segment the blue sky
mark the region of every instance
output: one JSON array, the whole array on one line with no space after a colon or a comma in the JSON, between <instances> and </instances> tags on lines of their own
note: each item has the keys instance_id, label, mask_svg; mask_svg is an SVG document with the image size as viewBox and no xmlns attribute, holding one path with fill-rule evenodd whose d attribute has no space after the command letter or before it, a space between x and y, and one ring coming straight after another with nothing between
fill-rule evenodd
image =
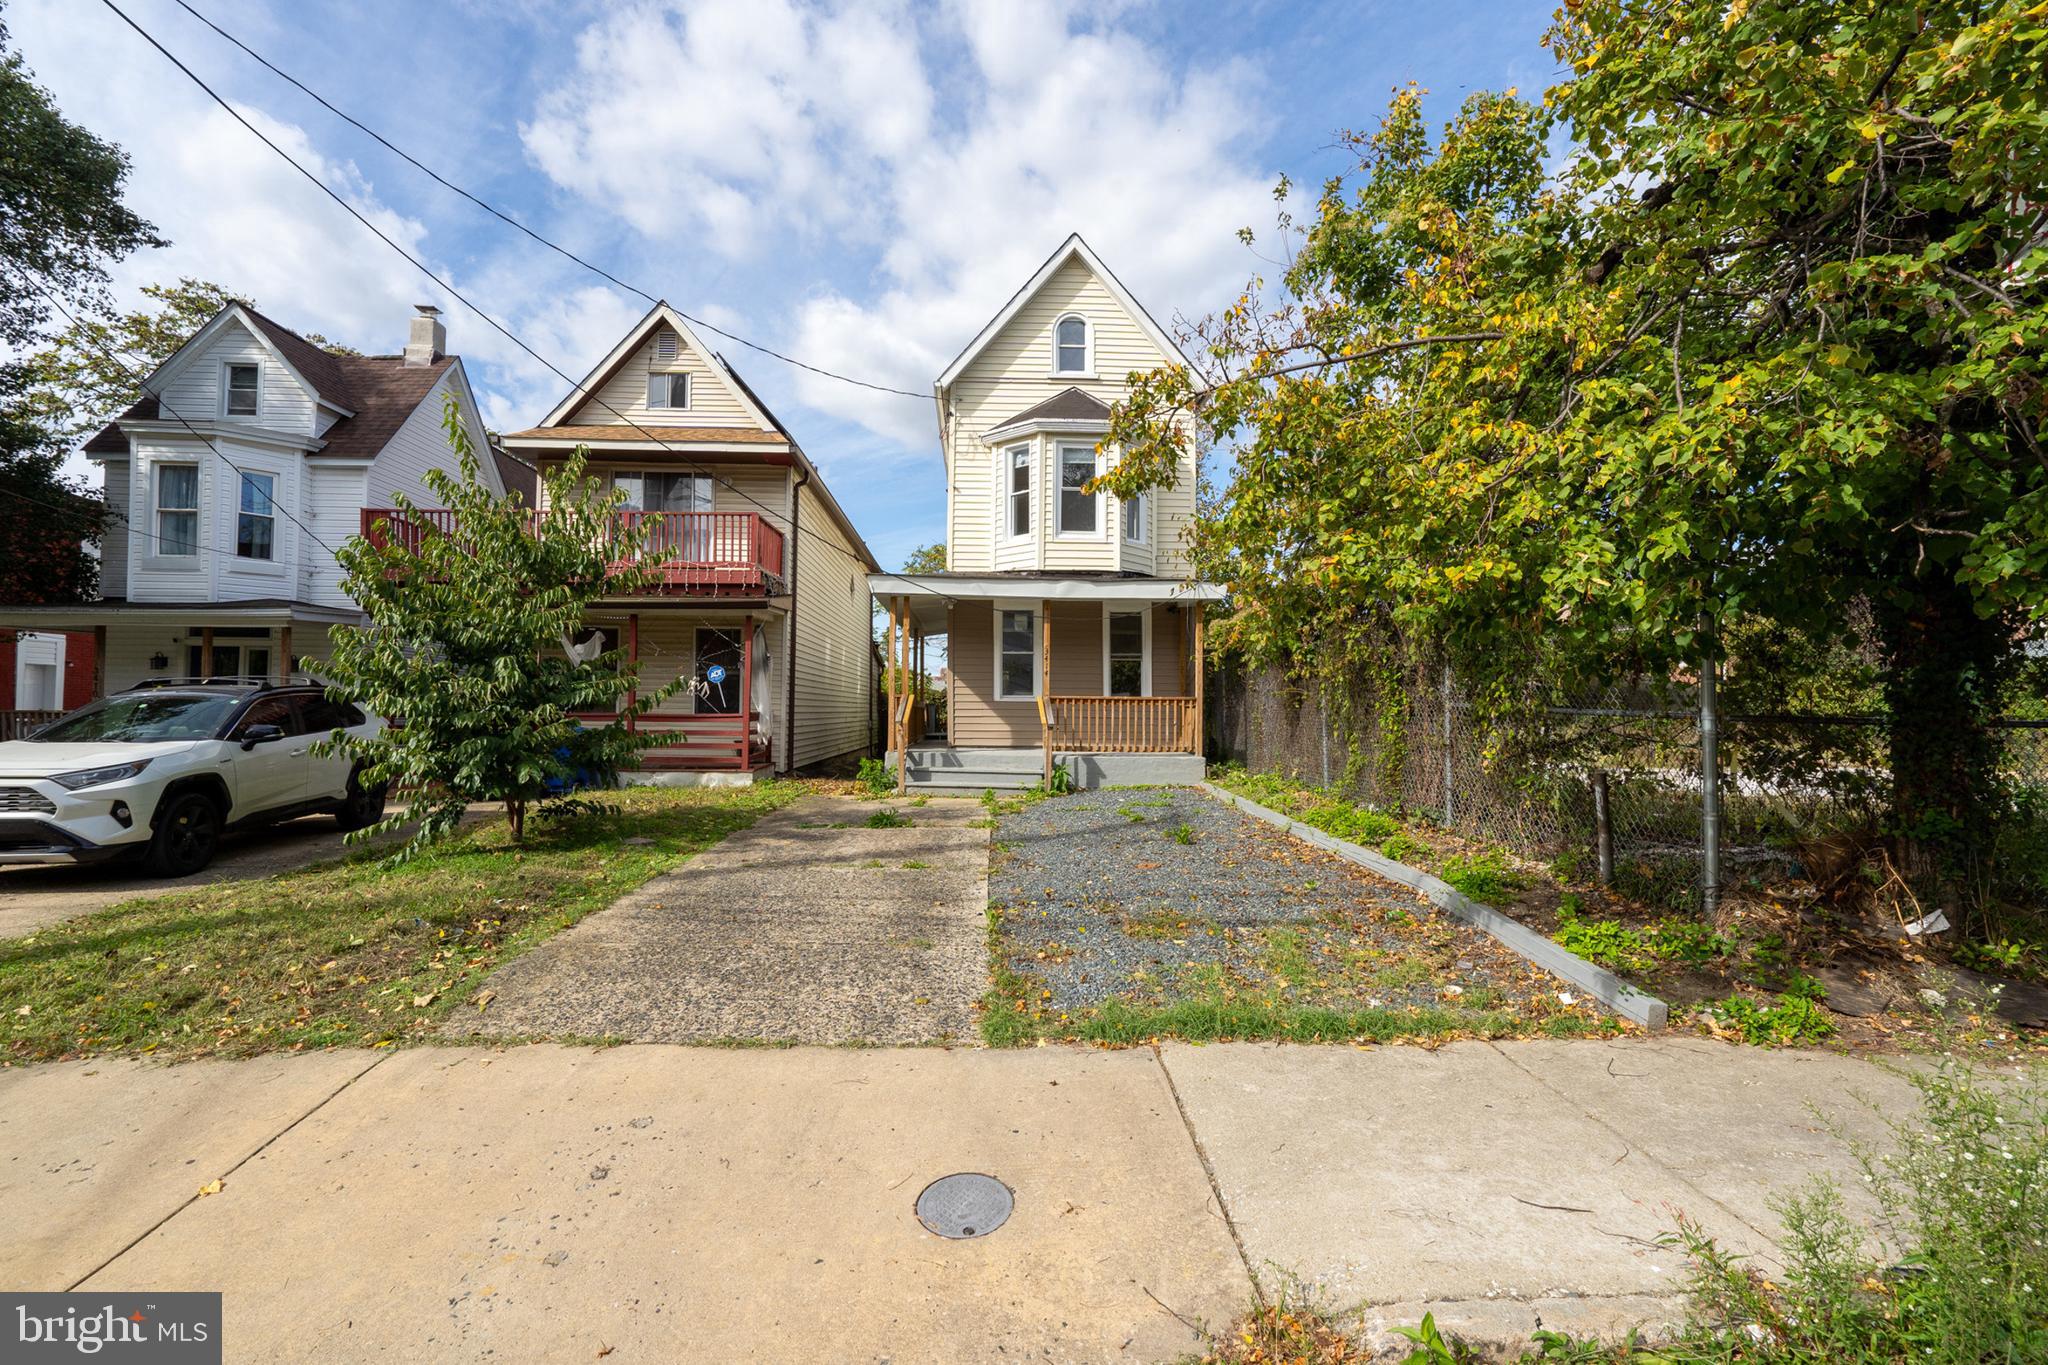
<instances>
[{"instance_id":1,"label":"blue sky","mask_svg":"<svg viewBox=\"0 0 2048 1365\"><path fill-rule=\"evenodd\" d=\"M1081 4L972 0L936 5L778 0L654 0L632 4L384 0L326 4L191 0L194 7L431 166L621 277L725 328L820 365L918 393L1068 232L1078 229L1161 321L1208 314L1266 265L1235 239L1238 227L1270 231L1279 175L1311 188L1346 165L1334 132L1371 123L1396 85L1421 83L1444 117L1470 89L1516 86L1535 96L1556 74L1539 41L1553 8L1547 1ZM374 352L399 348L414 301L440 302L493 427L531 426L567 390L283 165L102 6L87 0L16 0L5 9L15 43L69 116L124 146L135 161L130 202L173 241L116 269L123 302L142 284L191 274L237 289L283 322ZM131 15L328 182L566 373L581 377L646 306L445 191L228 46L170 0L118 0ZM735 344L720 347L810 452L886 567L943 533L943 489L931 404L818 380Z\"/></svg>"}]
</instances>

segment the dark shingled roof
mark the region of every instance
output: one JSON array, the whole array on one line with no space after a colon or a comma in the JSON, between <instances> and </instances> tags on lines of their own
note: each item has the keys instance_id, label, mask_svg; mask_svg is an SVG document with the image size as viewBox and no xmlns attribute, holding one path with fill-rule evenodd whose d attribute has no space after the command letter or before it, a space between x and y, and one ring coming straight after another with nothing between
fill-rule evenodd
<instances>
[{"instance_id":1,"label":"dark shingled roof","mask_svg":"<svg viewBox=\"0 0 2048 1365\"><path fill-rule=\"evenodd\" d=\"M537 506L538 474L537 468L493 445L491 454L507 492L519 492L528 507Z\"/></svg>"},{"instance_id":2,"label":"dark shingled roof","mask_svg":"<svg viewBox=\"0 0 2048 1365\"><path fill-rule=\"evenodd\" d=\"M324 445L314 456L368 459L379 453L455 359L442 355L426 366L407 366L402 356L340 356L325 351L253 309L246 311L275 346L326 402L349 410L355 415L339 419L323 436ZM162 415L157 398L146 395L83 445L86 453L117 455L126 454L129 444L118 423L126 420L158 420Z\"/></svg>"},{"instance_id":3,"label":"dark shingled roof","mask_svg":"<svg viewBox=\"0 0 2048 1365\"><path fill-rule=\"evenodd\" d=\"M1054 396L995 425L997 429L1028 421L1058 420L1107 421L1111 411L1108 405L1077 387L1069 386Z\"/></svg>"}]
</instances>

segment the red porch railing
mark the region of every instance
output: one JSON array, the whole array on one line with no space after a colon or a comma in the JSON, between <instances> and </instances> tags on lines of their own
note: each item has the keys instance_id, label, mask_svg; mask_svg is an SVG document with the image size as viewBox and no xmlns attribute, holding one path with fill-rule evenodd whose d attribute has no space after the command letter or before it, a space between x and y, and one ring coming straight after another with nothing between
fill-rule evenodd
<instances>
[{"instance_id":1,"label":"red porch railing","mask_svg":"<svg viewBox=\"0 0 2048 1365\"><path fill-rule=\"evenodd\" d=\"M707 715L655 712L639 717L635 727L642 733L660 732L665 742L638 752L637 761L639 768L717 771L743 771L771 765L772 756L770 739L750 733L760 718L759 711L744 719L739 715ZM576 713L575 718L588 724L608 724L618 718L612 713Z\"/></svg>"},{"instance_id":2,"label":"red porch railing","mask_svg":"<svg viewBox=\"0 0 2048 1365\"><path fill-rule=\"evenodd\" d=\"M640 593L740 597L766 597L784 591L784 534L756 512L663 512L621 511L614 514L609 531L612 544L621 549L615 567L635 561L654 576ZM361 515L362 534L376 544L416 551L429 533L452 535L457 531L456 514L448 509L365 508ZM626 556L622 548L644 535L635 555Z\"/></svg>"}]
</instances>

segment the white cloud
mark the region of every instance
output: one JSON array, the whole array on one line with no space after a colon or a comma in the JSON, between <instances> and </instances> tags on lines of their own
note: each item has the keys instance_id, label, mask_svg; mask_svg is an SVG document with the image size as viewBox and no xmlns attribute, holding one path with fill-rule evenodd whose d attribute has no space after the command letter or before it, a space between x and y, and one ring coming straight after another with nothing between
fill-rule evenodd
<instances>
[{"instance_id":1,"label":"white cloud","mask_svg":"<svg viewBox=\"0 0 2048 1365\"><path fill-rule=\"evenodd\" d=\"M627 217L644 233L673 240L692 231L712 249L743 261L795 243L852 250L871 258L868 288L822 287L768 322L769 335L810 363L919 393L1067 234L1077 229L1163 321L1176 309L1204 313L1231 298L1251 266L1232 233L1269 218L1272 175L1249 158L1259 118L1251 70L1236 63L1185 71L1114 23L1114 13L1055 1L959 0L922 27L892 4L800 8L714 0L682 11L676 4L647 4L600 22L579 39L577 65L524 129L531 154L557 182ZM794 386L802 402L927 453L936 439L930 405L797 373Z\"/></svg>"}]
</instances>

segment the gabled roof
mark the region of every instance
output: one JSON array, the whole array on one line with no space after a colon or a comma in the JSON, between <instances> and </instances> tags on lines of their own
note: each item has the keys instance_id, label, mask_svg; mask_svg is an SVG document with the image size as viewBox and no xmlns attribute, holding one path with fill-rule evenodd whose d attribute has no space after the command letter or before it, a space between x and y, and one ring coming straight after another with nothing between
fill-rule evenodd
<instances>
[{"instance_id":1,"label":"gabled roof","mask_svg":"<svg viewBox=\"0 0 2048 1365\"><path fill-rule=\"evenodd\" d=\"M596 395L632 357L657 327L665 325L678 333L684 343L706 362L714 378L724 382L737 400L764 429L781 430L774 421L760 408L742 384L730 382L735 376L682 315L664 301L658 301L599 364L538 424L540 428L559 426ZM537 428L523 435L540 435Z\"/></svg>"},{"instance_id":2,"label":"gabled roof","mask_svg":"<svg viewBox=\"0 0 2048 1365\"><path fill-rule=\"evenodd\" d=\"M428 365L407 365L402 355L348 356L329 353L274 320L237 302L224 308L144 381L146 391L137 401L82 445L86 454L126 455L129 443L119 424L131 421L178 420L175 413L166 414L154 389L180 357L194 353L195 343L218 332L226 319L237 316L325 405L343 414L319 437L320 449L308 453L311 458L374 459L450 368L460 363L455 356L440 356Z\"/></svg>"},{"instance_id":3,"label":"gabled roof","mask_svg":"<svg viewBox=\"0 0 2048 1365\"><path fill-rule=\"evenodd\" d=\"M521 494L527 506L538 506L538 471L536 467L510 454L494 443L490 452L505 492Z\"/></svg>"},{"instance_id":4,"label":"gabled roof","mask_svg":"<svg viewBox=\"0 0 2048 1365\"><path fill-rule=\"evenodd\" d=\"M953 361L936 381L936 389L948 389L975 359L1069 260L1079 258L1167 356L1184 358L1174 342L1077 233L1071 234L1010 300Z\"/></svg>"},{"instance_id":5,"label":"gabled roof","mask_svg":"<svg viewBox=\"0 0 2048 1365\"><path fill-rule=\"evenodd\" d=\"M784 432L737 427L675 426L636 423L632 425L616 424L543 426L504 434L502 440L522 442L539 441L695 444L728 443L783 447L790 443Z\"/></svg>"}]
</instances>

